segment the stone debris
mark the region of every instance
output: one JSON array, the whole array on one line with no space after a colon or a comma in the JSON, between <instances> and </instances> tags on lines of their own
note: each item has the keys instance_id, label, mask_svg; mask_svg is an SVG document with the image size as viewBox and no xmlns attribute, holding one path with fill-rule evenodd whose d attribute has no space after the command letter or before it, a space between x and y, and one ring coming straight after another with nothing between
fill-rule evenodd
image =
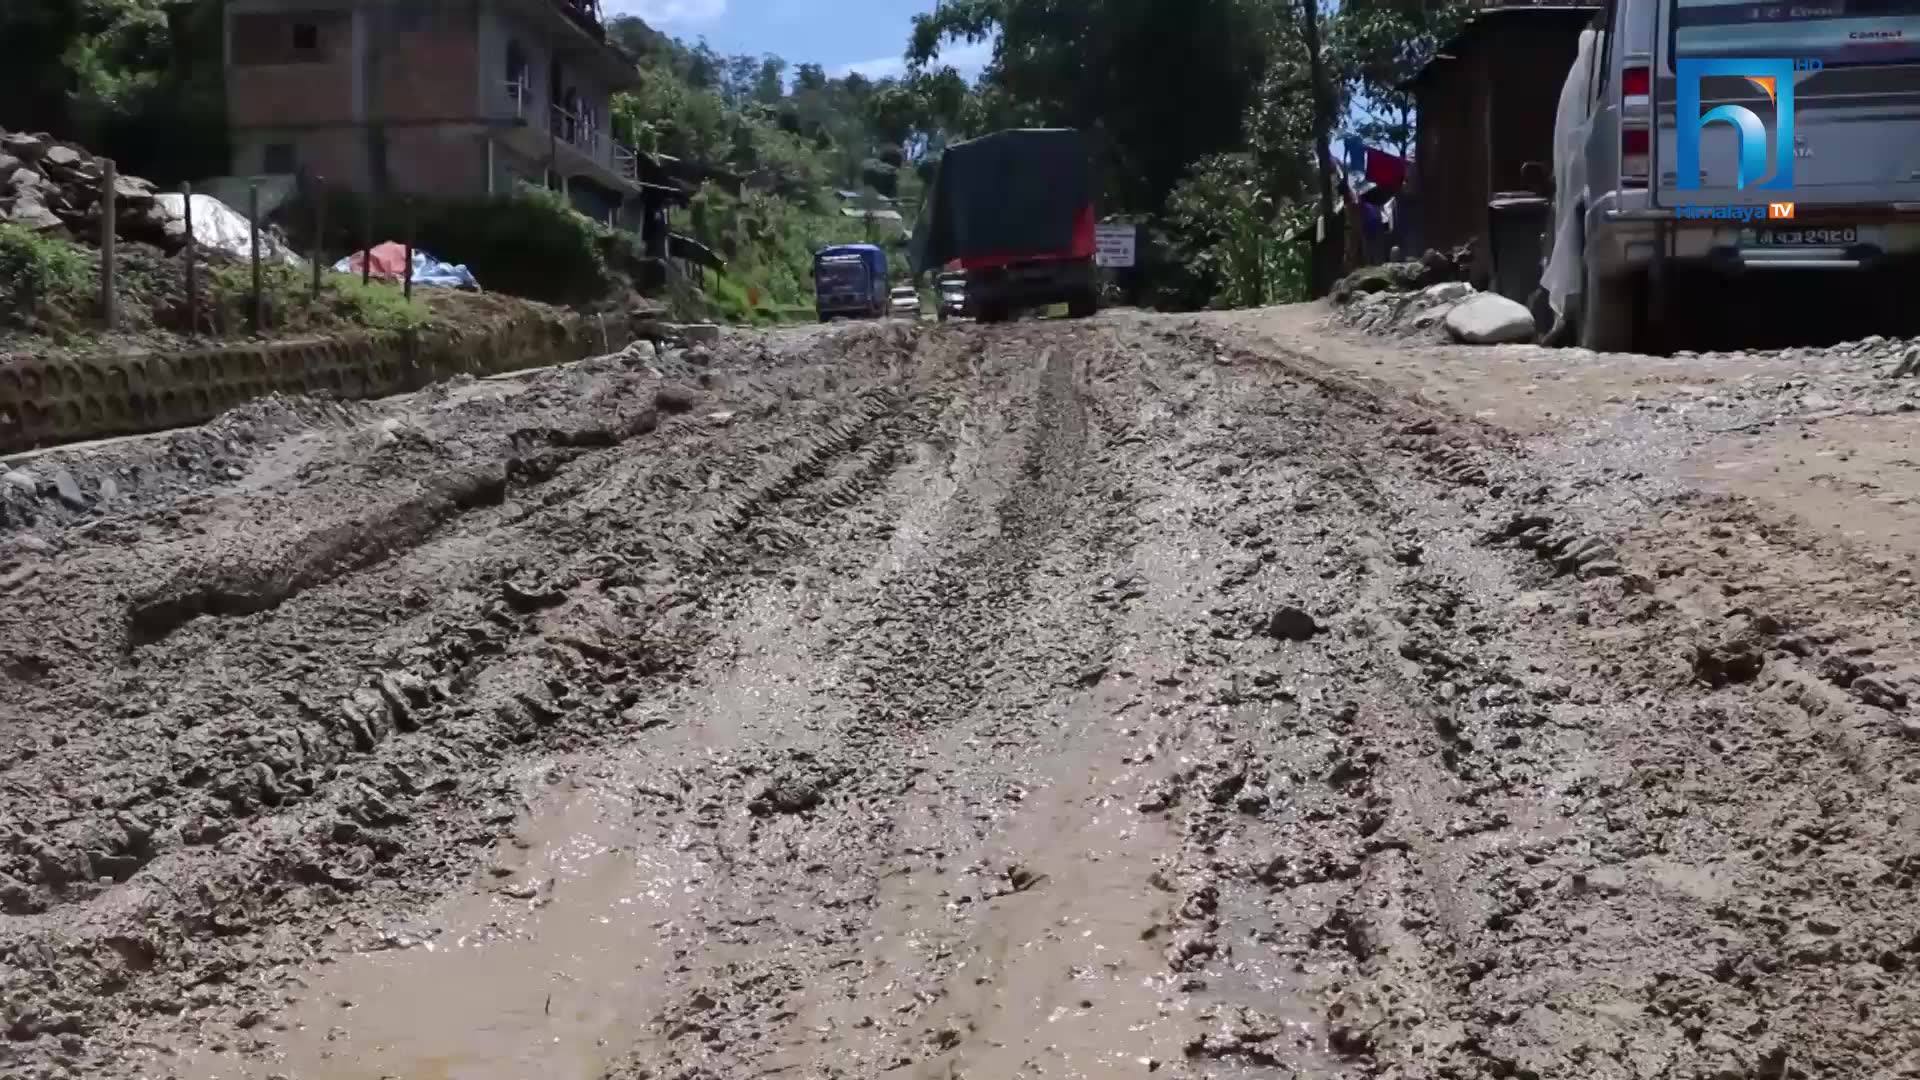
<instances>
[{"instance_id":1,"label":"stone debris","mask_svg":"<svg viewBox=\"0 0 1920 1080\"><path fill-rule=\"evenodd\" d=\"M1482 294L1466 281L1450 280L1411 290L1357 292L1346 302L1335 306L1335 319L1342 324L1372 333L1402 337L1420 336L1440 340L1461 340L1450 335L1446 321L1451 313L1478 298L1506 299L1493 294ZM1529 317L1527 339L1532 338L1532 322Z\"/></svg>"},{"instance_id":2,"label":"stone debris","mask_svg":"<svg viewBox=\"0 0 1920 1080\"><path fill-rule=\"evenodd\" d=\"M1500 344L1521 343L1533 340L1536 330L1534 318L1525 306L1498 294L1482 293L1455 304L1441 321L1447 332L1454 340L1468 344Z\"/></svg>"},{"instance_id":3,"label":"stone debris","mask_svg":"<svg viewBox=\"0 0 1920 1080\"><path fill-rule=\"evenodd\" d=\"M43 232L65 231L77 237L94 238L98 235L104 166L101 161L78 146L58 141L48 134L0 131L0 221ZM152 183L138 177L116 176L115 189L118 235L164 246L166 235L163 221L153 214L156 189Z\"/></svg>"}]
</instances>

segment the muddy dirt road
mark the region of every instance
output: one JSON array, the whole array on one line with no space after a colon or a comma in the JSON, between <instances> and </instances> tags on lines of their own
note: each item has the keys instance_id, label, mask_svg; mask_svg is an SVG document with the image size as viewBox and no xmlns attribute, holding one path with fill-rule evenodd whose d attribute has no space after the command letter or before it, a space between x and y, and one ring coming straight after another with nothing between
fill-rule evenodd
<instances>
[{"instance_id":1,"label":"muddy dirt road","mask_svg":"<svg viewBox=\"0 0 1920 1080\"><path fill-rule=\"evenodd\" d=\"M76 488L0 539L0 1076L468 1080L684 1080L756 1077L1846 1078L1920 1076L1920 723L1907 714L1916 631L1906 566L1825 544L1820 526L1674 482L1603 500L1537 445L1349 375L1328 354L1392 344L1298 347L1253 323L1108 313L1088 322L808 329L434 390L381 404L267 403L199 432L54 455L20 466Z\"/></svg>"}]
</instances>

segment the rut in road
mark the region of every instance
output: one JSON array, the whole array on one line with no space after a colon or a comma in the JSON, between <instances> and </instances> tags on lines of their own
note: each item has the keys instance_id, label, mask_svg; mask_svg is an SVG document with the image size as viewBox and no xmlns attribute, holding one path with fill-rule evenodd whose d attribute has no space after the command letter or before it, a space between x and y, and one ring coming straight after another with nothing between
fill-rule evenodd
<instances>
[{"instance_id":1,"label":"rut in road","mask_svg":"<svg viewBox=\"0 0 1920 1080\"><path fill-rule=\"evenodd\" d=\"M1614 542L1590 534L1584 507L1497 436L1213 326L1113 314L1091 322L807 331L773 349L737 341L700 373L603 363L540 376L512 394L464 388L426 397L397 441L315 434L268 448L260 485L132 517L79 542L0 610L15 697L0 725L25 751L8 764L3 1069L31 1075L708 1078L758 1076L1846 1077L1914 1074L1914 910L1912 754L1863 655L1830 630L1868 603L1842 591L1790 604L1792 581L1754 572L1690 503ZM1774 531L1765 559L1846 578L1837 557ZM1736 611L1707 602L1683 561L1749 577ZM483 501L436 497L458 477L495 478Z\"/></svg>"}]
</instances>

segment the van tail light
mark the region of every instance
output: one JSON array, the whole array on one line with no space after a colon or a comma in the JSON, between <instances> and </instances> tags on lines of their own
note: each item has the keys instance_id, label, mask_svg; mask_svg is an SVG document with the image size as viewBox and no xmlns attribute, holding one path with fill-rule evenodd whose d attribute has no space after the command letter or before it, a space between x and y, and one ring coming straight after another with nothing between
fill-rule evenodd
<instances>
[{"instance_id":1,"label":"van tail light","mask_svg":"<svg viewBox=\"0 0 1920 1080\"><path fill-rule=\"evenodd\" d=\"M1650 133L1646 127L1623 127L1621 133L1621 178L1624 187L1645 187L1650 174Z\"/></svg>"},{"instance_id":2,"label":"van tail light","mask_svg":"<svg viewBox=\"0 0 1920 1080\"><path fill-rule=\"evenodd\" d=\"M1621 86L1623 98L1647 98L1650 94L1651 79L1649 67L1631 66L1623 69Z\"/></svg>"}]
</instances>

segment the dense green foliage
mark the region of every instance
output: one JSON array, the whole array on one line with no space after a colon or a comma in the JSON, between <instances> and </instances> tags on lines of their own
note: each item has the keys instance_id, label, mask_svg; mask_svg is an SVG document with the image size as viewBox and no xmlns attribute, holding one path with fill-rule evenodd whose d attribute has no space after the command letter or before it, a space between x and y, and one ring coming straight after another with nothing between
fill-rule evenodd
<instances>
[{"instance_id":1,"label":"dense green foliage","mask_svg":"<svg viewBox=\"0 0 1920 1080\"><path fill-rule=\"evenodd\" d=\"M1280 249L1331 193L1320 164L1339 127L1403 150L1410 141L1411 100L1401 87L1460 21L1460 0L1347 0L1331 10L1314 0L950 0L915 20L908 56L918 66L936 62L945 44L994 41L994 56L962 117L990 129L1015 124L1062 124L1093 132L1101 145L1102 209L1152 222L1152 296L1162 305L1241 304L1297 297L1306 286L1301 254Z\"/></svg>"},{"instance_id":2,"label":"dense green foliage","mask_svg":"<svg viewBox=\"0 0 1920 1080\"><path fill-rule=\"evenodd\" d=\"M1171 256L1159 290L1161 295L1235 307L1258 306L1299 297L1306 291L1306 251L1301 245L1282 242L1287 234L1311 220L1310 206L1297 202L1278 207L1261 182L1258 164L1250 154L1215 155L1198 162L1168 198L1166 218Z\"/></svg>"},{"instance_id":3,"label":"dense green foliage","mask_svg":"<svg viewBox=\"0 0 1920 1080\"><path fill-rule=\"evenodd\" d=\"M898 210L910 220L924 183L913 165L924 158L921 117L927 113L923 88L950 104L967 100L969 87L951 71L909 85L897 80L873 81L856 74L835 78L814 64L789 65L779 57L720 56L703 42L692 47L657 33L638 19L623 16L610 22L610 35L637 58L641 85L614 101L615 135L651 152L719 166L742 179L738 194L716 184L706 185L674 224L717 251L729 264L723 282L708 287L720 312L747 319L749 311L811 304L811 253L833 243L876 242L895 250L898 273L905 274L904 223L847 216L842 210Z\"/></svg>"},{"instance_id":4,"label":"dense green foliage","mask_svg":"<svg viewBox=\"0 0 1920 1080\"><path fill-rule=\"evenodd\" d=\"M374 243L412 239L418 247L450 263L466 265L485 288L553 303L582 305L603 298L618 285L608 256L620 257L611 231L572 211L558 193L524 186L511 194L475 197L396 197L371 201L349 192L331 191L325 197L324 211L317 215L310 195L291 200L274 216L298 251L312 250L316 222L325 230L320 247L333 254L361 250L370 234Z\"/></svg>"},{"instance_id":5,"label":"dense green foliage","mask_svg":"<svg viewBox=\"0 0 1920 1080\"><path fill-rule=\"evenodd\" d=\"M69 241L45 236L16 225L0 224L0 302L0 310L12 318L31 321L83 294L92 280L89 265L84 254Z\"/></svg>"},{"instance_id":6,"label":"dense green foliage","mask_svg":"<svg viewBox=\"0 0 1920 1080\"><path fill-rule=\"evenodd\" d=\"M407 297L402 289L384 281L365 282L349 274L326 274L317 301L313 293L310 271L278 263L262 267L262 324L268 331L316 324L341 325L383 333L416 330L426 325L431 314L422 297ZM238 263L215 268L207 289L205 323L216 335L231 336L246 333L251 328L252 284L250 267Z\"/></svg>"},{"instance_id":7,"label":"dense green foliage","mask_svg":"<svg viewBox=\"0 0 1920 1080\"><path fill-rule=\"evenodd\" d=\"M116 159L122 172L169 184L225 173L228 164L222 60L222 0L5 0L0 3L0 128L47 131Z\"/></svg>"}]
</instances>

